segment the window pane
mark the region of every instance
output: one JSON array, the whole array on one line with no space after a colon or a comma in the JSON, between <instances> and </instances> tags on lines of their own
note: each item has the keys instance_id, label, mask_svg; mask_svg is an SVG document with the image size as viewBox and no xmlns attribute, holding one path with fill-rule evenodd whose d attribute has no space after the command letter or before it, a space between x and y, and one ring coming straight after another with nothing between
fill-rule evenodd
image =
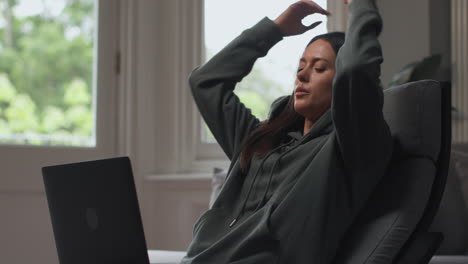
<instances>
[{"instance_id":1,"label":"window pane","mask_svg":"<svg viewBox=\"0 0 468 264\"><path fill-rule=\"evenodd\" d=\"M308 25L316 21L324 21L321 25L303 35L285 38L271 49L266 57L257 60L252 72L237 85L235 92L242 102L262 121L266 118L272 101L282 95L288 95L292 93L294 86L295 75L300 57L307 43L315 36L326 32L326 17L322 15L312 15L305 18L303 24ZM205 52L207 61L244 30L254 25L266 16L273 20L277 17L291 4L296 1L286 0L269 1L265 0L239 0L235 1L221 0L205 0ZM204 124L201 141L209 143L216 142ZM326 9L326 0L316 0L315 2Z\"/></svg>"},{"instance_id":2,"label":"window pane","mask_svg":"<svg viewBox=\"0 0 468 264\"><path fill-rule=\"evenodd\" d=\"M55 0L0 0L0 68L0 143L7 144L58 145L95 147L95 118L93 89L94 85L93 77L96 13L96 0L59 1Z\"/></svg>"}]
</instances>

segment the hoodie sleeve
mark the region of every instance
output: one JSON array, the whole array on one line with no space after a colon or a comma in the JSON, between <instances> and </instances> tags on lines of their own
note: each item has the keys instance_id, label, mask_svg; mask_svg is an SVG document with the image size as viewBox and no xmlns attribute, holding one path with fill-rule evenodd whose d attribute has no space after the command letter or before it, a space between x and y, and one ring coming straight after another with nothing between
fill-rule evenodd
<instances>
[{"instance_id":1,"label":"hoodie sleeve","mask_svg":"<svg viewBox=\"0 0 468 264\"><path fill-rule=\"evenodd\" d=\"M383 104L383 93L380 83L380 66L383 61L382 53L378 37L382 29L382 20L374 0L354 0L349 6L349 19L345 43L337 54L336 73L333 85L332 114L341 154L346 168L354 172L368 169L372 166L382 166L388 159L391 153L392 141L389 129L384 119L382 110Z\"/></svg>"},{"instance_id":2,"label":"hoodie sleeve","mask_svg":"<svg viewBox=\"0 0 468 264\"><path fill-rule=\"evenodd\" d=\"M240 146L243 141L252 131L260 121L239 100L233 91L237 83L241 81L251 70L255 62L258 58L266 55L269 49L283 38L282 34L274 22L265 17L257 24L251 28L246 30L238 37L231 42L210 60L203 65L198 67L193 70L189 78L189 83L191 87L193 97L203 118L216 139L230 160L240 149Z\"/></svg>"}]
</instances>

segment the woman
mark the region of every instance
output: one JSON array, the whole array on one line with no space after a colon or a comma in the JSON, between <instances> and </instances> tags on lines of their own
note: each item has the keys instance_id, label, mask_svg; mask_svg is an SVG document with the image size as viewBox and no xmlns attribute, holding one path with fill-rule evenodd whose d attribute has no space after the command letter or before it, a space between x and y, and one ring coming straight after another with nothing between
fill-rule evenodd
<instances>
[{"instance_id":1,"label":"woman","mask_svg":"<svg viewBox=\"0 0 468 264\"><path fill-rule=\"evenodd\" d=\"M334 33L316 37L307 46L301 58L292 96L278 99L273 105L269 119L261 123L233 94L234 86L249 73L256 59L266 55L269 49L284 37L301 34L318 25L303 26L301 21L305 16L316 13L328 15L326 11L310 0L303 0L293 4L274 21L265 18L256 25L245 31L209 61L193 71L189 79L194 98L204 119L232 163L224 186L212 209L203 214L194 226L193 239L183 263L330 263L335 255L342 237L384 173L392 153L392 139L382 113L383 99L379 78L382 59L381 49L377 38L381 31L382 23L374 0L355 0L349 5L350 19L346 39L340 50L343 35Z\"/></svg>"}]
</instances>

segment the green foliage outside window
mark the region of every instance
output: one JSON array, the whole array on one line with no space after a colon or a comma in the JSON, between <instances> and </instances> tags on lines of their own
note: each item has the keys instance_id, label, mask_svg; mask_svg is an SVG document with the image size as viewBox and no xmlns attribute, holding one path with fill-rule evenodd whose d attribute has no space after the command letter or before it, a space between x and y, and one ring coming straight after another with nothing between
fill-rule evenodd
<instances>
[{"instance_id":1,"label":"green foliage outside window","mask_svg":"<svg viewBox=\"0 0 468 264\"><path fill-rule=\"evenodd\" d=\"M22 15L16 10L23 1L31 3L31 0L0 0L0 11L3 15L0 19L0 142L5 143L60 145L93 145L89 141L93 134L92 85L92 75L94 36L94 0L71 0L66 2L62 9L54 13L50 11L51 7L44 6L43 11L32 15ZM46 5L60 6L64 2L50 1L39 1Z\"/></svg>"}]
</instances>

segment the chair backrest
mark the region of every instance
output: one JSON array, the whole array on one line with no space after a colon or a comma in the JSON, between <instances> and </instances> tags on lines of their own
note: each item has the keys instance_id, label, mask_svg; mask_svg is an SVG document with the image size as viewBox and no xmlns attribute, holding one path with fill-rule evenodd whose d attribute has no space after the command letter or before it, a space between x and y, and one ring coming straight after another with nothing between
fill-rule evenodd
<instances>
[{"instance_id":1,"label":"chair backrest","mask_svg":"<svg viewBox=\"0 0 468 264\"><path fill-rule=\"evenodd\" d=\"M395 141L395 147L392 161L387 173L378 185L364 208L349 229L342 242L333 263L380 264L392 264L411 242L413 234L427 230L431 223L439 205L444 188L447 175L448 161L450 150L450 91L441 82L426 80L406 84L384 90L385 101L383 110L384 116L389 126ZM448 108L449 117L446 113Z\"/></svg>"}]
</instances>

